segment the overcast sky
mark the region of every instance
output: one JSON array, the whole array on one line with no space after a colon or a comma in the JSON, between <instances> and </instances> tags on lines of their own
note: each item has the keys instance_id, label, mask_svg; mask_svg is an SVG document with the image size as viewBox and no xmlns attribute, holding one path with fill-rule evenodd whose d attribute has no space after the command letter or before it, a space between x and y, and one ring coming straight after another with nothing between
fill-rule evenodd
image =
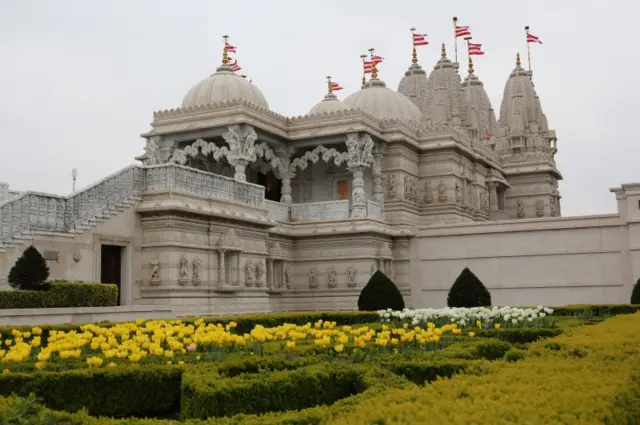
<instances>
[{"instance_id":1,"label":"overcast sky","mask_svg":"<svg viewBox=\"0 0 640 425\"><path fill-rule=\"evenodd\" d=\"M635 23L625 18L638 16L640 3L632 1L539 0L531 2L513 1L359 1L247 0L243 1L187 0L92 1L88 0L0 0L0 181L9 182L12 188L66 194L71 191L71 168L79 168L78 187L84 186L136 161L132 159L143 152L144 140L138 136L149 129L153 111L179 106L188 89L213 72L220 62L223 33L238 50L237 58L244 71L263 92L272 110L285 115L303 115L325 95L327 74L344 87L341 98L359 89L361 70L359 55L372 46L387 60L379 67L380 77L394 90L411 60L410 26L428 34L431 45L419 49L419 61L429 72L440 55L440 43L447 42L449 57L453 57L452 16L458 15L460 25L471 25L475 41L483 43L486 55L475 60L476 73L484 83L498 116L505 81L514 66L516 52L521 52L526 62L525 25L545 43L531 46L534 81L551 128L557 131L559 151L556 160L565 180L560 184L564 216L616 212L615 199L608 189L623 183L640 181L638 123L640 88L631 78L640 67Z\"/></svg>"}]
</instances>

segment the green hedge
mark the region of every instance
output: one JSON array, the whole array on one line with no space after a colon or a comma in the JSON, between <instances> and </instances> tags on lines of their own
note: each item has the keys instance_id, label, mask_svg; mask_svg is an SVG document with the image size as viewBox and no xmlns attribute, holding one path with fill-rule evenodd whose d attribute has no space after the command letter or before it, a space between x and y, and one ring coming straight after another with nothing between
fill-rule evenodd
<instances>
[{"instance_id":1,"label":"green hedge","mask_svg":"<svg viewBox=\"0 0 640 425\"><path fill-rule=\"evenodd\" d=\"M180 386L183 369L173 366L157 366L151 365L142 367L120 367L116 369L105 368L93 369L84 369L61 372L44 372L4 374L0 376L0 395L7 396L11 395L26 396L32 393L39 397L48 408L73 412L86 408L91 415L119 417L134 416L160 416L177 412L180 401Z\"/></svg>"},{"instance_id":2,"label":"green hedge","mask_svg":"<svg viewBox=\"0 0 640 425\"><path fill-rule=\"evenodd\" d=\"M117 285L97 283L77 283L53 281L48 284L46 290L6 290L0 291L0 309L37 308L87 307L100 307L113 306L117 305L118 297L118 290Z\"/></svg>"},{"instance_id":3,"label":"green hedge","mask_svg":"<svg viewBox=\"0 0 640 425\"><path fill-rule=\"evenodd\" d=\"M605 304L598 305L598 304L593 305L585 304L569 305L561 307L553 307L554 312L553 315L562 316L575 316L579 315L584 316L592 316L596 317L609 316L623 314L632 314L640 310L640 305L622 304L613 304L609 305Z\"/></svg>"}]
</instances>

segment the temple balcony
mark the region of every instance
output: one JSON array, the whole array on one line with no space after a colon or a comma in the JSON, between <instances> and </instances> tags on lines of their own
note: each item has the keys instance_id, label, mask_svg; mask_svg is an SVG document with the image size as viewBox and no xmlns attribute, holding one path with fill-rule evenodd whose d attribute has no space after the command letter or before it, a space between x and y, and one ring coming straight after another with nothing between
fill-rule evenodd
<instances>
[{"instance_id":1,"label":"temple balcony","mask_svg":"<svg viewBox=\"0 0 640 425\"><path fill-rule=\"evenodd\" d=\"M327 221L346 220L350 218L350 200L342 200L287 204L266 200L266 205L268 210L269 218L274 221L283 222ZM383 220L383 213L380 204L374 201L366 200L366 217L361 217L376 220Z\"/></svg>"}]
</instances>

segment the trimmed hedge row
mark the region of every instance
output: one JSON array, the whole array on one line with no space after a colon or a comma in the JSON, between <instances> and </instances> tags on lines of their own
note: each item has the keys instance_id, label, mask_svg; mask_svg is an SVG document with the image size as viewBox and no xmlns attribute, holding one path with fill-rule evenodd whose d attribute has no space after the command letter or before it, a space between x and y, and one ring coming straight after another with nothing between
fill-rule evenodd
<instances>
[{"instance_id":1,"label":"trimmed hedge row","mask_svg":"<svg viewBox=\"0 0 640 425\"><path fill-rule=\"evenodd\" d=\"M598 317L619 315L620 314L633 314L640 310L640 305L626 304L599 304L592 305L584 304L577 304L575 305L569 305L561 307L553 307L554 312L553 315L562 316L574 316L578 315Z\"/></svg>"},{"instance_id":2,"label":"trimmed hedge row","mask_svg":"<svg viewBox=\"0 0 640 425\"><path fill-rule=\"evenodd\" d=\"M73 307L104 307L117 305L118 297L118 287L112 284L92 283L74 283L68 282L52 281L46 285L47 290L6 290L0 291L0 309L54 308Z\"/></svg>"},{"instance_id":3,"label":"trimmed hedge row","mask_svg":"<svg viewBox=\"0 0 640 425\"><path fill-rule=\"evenodd\" d=\"M494 339L475 338L450 345L438 352L420 351L368 355L361 358L338 356L333 353L314 355L300 355L297 349L293 352L279 353L264 357L247 355L230 358L222 362L181 366L153 365L75 370L71 371L0 374L0 395L7 396L14 394L26 396L34 392L50 408L73 412L85 407L90 414L117 417L135 416L164 417L180 413L185 418L230 415L240 413L261 414L283 410L301 409L337 401L346 404L355 403L354 393L376 394L372 387L406 387L411 382L421 385L441 377L448 377L465 370L472 370L479 360L493 360L501 358L512 348L511 343ZM385 378L380 382L376 381L375 376Z\"/></svg>"}]
</instances>

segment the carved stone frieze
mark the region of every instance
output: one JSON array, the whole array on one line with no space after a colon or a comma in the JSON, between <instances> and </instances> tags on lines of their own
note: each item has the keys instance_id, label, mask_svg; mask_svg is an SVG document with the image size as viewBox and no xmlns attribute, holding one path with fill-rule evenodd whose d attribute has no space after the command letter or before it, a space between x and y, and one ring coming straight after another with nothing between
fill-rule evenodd
<instances>
[{"instance_id":1,"label":"carved stone frieze","mask_svg":"<svg viewBox=\"0 0 640 425\"><path fill-rule=\"evenodd\" d=\"M544 217L545 213L544 212L544 201L541 199L540 199L536 201L536 213L537 217Z\"/></svg>"},{"instance_id":2,"label":"carved stone frieze","mask_svg":"<svg viewBox=\"0 0 640 425\"><path fill-rule=\"evenodd\" d=\"M447 202L448 198L447 192L447 188L445 183L444 180L440 180L439 184L438 185L438 201L441 203Z\"/></svg>"},{"instance_id":3,"label":"carved stone frieze","mask_svg":"<svg viewBox=\"0 0 640 425\"><path fill-rule=\"evenodd\" d=\"M397 194L397 184L396 175L394 174L388 174L386 175L387 187L387 196L391 199L396 198Z\"/></svg>"}]
</instances>

